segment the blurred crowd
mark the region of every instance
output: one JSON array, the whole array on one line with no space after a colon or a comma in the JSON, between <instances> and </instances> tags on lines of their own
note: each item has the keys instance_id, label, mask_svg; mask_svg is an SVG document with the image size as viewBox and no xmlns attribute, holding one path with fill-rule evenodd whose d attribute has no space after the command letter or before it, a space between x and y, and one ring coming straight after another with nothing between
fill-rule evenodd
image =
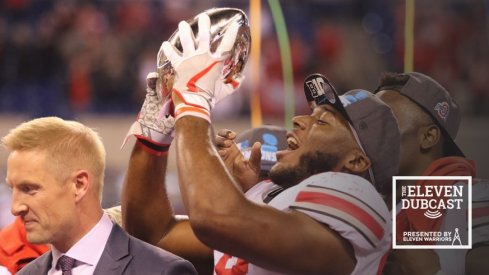
<instances>
[{"instance_id":1,"label":"blurred crowd","mask_svg":"<svg viewBox=\"0 0 489 275\"><path fill-rule=\"evenodd\" d=\"M69 118L79 113L123 113L134 114L139 108L144 96L144 81L146 74L155 69L156 55L162 42L176 30L178 21L191 17L210 7L229 6L241 8L248 13L249 1L143 0L5 0L0 3L0 112L8 113L19 112L33 117L49 115L56 115ZM341 1L322 0L304 1L281 1L291 43L296 99L296 113L304 112L305 105L302 98L302 81L309 73L320 72L328 76L341 92L354 88L374 89L381 71L403 71L404 33L404 1L357 0ZM488 70L489 64L489 0L450 0L446 1L416 1L414 69L432 76L449 89L462 104L467 114L489 114ZM282 117L284 104L280 53L267 1L262 1L262 64L260 93L264 116ZM232 108L220 107L230 115L246 115L249 111L247 97L249 93L245 92L233 98ZM246 81L242 89L249 89Z\"/></svg>"},{"instance_id":2,"label":"blurred crowd","mask_svg":"<svg viewBox=\"0 0 489 275\"><path fill-rule=\"evenodd\" d=\"M0 109L4 112L27 112L34 116L53 114L64 116L70 116L77 112L133 112L139 107L140 98L145 95L141 91L142 84L148 71L154 70L156 53L164 37L168 37L173 32L178 21L194 15L195 11L184 8L190 1L179 1L177 5L169 1L63 1L25 0L8 0L1 3L0 24Z\"/></svg>"}]
</instances>

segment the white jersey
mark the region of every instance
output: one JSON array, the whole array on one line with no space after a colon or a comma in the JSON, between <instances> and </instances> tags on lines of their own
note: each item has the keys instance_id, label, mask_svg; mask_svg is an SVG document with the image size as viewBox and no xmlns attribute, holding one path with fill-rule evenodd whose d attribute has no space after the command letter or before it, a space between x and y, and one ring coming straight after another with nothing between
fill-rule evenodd
<instances>
[{"instance_id":1,"label":"white jersey","mask_svg":"<svg viewBox=\"0 0 489 275\"><path fill-rule=\"evenodd\" d=\"M473 179L472 194L472 242L473 246L475 246L482 243L489 244L489 179Z\"/></svg>"},{"instance_id":2,"label":"white jersey","mask_svg":"<svg viewBox=\"0 0 489 275\"><path fill-rule=\"evenodd\" d=\"M278 274L276 275L282 274L269 271L266 271L269 273L257 273L253 271L253 266L247 262L243 260L233 256L214 250L214 274L219 275L264 274L271 275ZM282 188L275 184L269 180L265 180L260 182L252 187L245 193L245 197L249 200L258 204L265 204L264 201L268 194Z\"/></svg>"},{"instance_id":3,"label":"white jersey","mask_svg":"<svg viewBox=\"0 0 489 275\"><path fill-rule=\"evenodd\" d=\"M472 189L472 243L473 247L481 243L489 244L489 181L481 181L477 179L474 179ZM447 275L465 274L465 260L468 250L460 249L439 249L435 251L438 255L442 272ZM449 230L461 224L464 224L466 217L459 214L454 214L453 211L447 210L442 226L442 230ZM461 234L466 234L466 230L460 230ZM456 185L466 184L465 183L457 183Z\"/></svg>"},{"instance_id":4,"label":"white jersey","mask_svg":"<svg viewBox=\"0 0 489 275\"><path fill-rule=\"evenodd\" d=\"M345 173L328 172L312 176L299 184L283 191L270 201L269 205L283 211L299 211L326 225L336 231L352 245L357 263L352 274L377 274L381 270L384 257L391 247L391 222L389 212L384 202L372 184L363 178ZM244 268L244 261L230 257L228 267L232 268L234 262L238 271L247 273L225 273L221 272L216 274L244 274L263 275L280 274L261 268L250 263ZM267 194L258 195L257 188L253 192L250 188L253 199L263 199ZM274 190L274 185L263 185L256 187L267 191ZM220 260L216 259L216 263Z\"/></svg>"}]
</instances>

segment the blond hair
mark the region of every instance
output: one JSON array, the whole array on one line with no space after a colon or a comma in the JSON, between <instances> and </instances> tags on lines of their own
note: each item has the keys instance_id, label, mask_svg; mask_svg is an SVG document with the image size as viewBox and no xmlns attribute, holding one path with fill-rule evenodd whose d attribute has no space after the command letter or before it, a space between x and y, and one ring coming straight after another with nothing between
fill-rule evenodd
<instances>
[{"instance_id":1,"label":"blond hair","mask_svg":"<svg viewBox=\"0 0 489 275\"><path fill-rule=\"evenodd\" d=\"M105 157L106 153L100 137L94 130L76 121L69 121L56 117L44 117L25 122L10 130L8 134L1 139L2 144L8 151L21 151L38 150L47 153L49 167L52 167L60 180L64 180L68 178L71 173L77 170L84 169L92 173L94 180L94 190L101 198L103 186L105 165Z\"/></svg>"}]
</instances>

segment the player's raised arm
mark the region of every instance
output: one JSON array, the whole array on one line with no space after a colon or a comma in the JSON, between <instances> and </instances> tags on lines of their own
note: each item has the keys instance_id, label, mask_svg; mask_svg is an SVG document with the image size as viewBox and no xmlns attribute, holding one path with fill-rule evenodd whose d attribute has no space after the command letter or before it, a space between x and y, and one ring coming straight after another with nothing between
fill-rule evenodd
<instances>
[{"instance_id":1,"label":"player's raised arm","mask_svg":"<svg viewBox=\"0 0 489 275\"><path fill-rule=\"evenodd\" d=\"M174 120L172 112L172 102L163 96L156 88L157 73L150 73L147 78L146 98L136 121L129 130L128 137L135 136L137 140L131 154L123 188L122 199L123 223L126 230L132 235L149 243L160 247L187 259L192 262L200 274L210 274L213 266L212 251L198 240L191 229L187 219L176 219L166 188L165 180L168 157L168 151L173 139L174 125Z\"/></svg>"}]
</instances>

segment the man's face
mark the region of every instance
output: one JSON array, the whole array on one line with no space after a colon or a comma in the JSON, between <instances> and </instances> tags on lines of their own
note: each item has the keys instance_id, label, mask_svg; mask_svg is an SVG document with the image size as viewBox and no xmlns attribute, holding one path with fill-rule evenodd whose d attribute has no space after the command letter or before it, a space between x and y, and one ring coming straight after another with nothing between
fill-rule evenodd
<instances>
[{"instance_id":1,"label":"man's face","mask_svg":"<svg viewBox=\"0 0 489 275\"><path fill-rule=\"evenodd\" d=\"M270 176L274 183L287 187L293 186L308 177L318 173L330 171L341 171L344 164L346 154L350 151L358 147L346 120L339 112L329 105L321 105L313 110L312 114L307 116L298 116L293 119L294 127L293 131L287 135L288 149L277 152L277 162L272 168L270 172Z\"/></svg>"},{"instance_id":2,"label":"man's face","mask_svg":"<svg viewBox=\"0 0 489 275\"><path fill-rule=\"evenodd\" d=\"M27 235L27 240L32 243L38 244L47 243L56 244L67 240L75 225L74 213L75 203L75 188L72 184L60 182L60 181L48 166L47 153L40 151L13 151L9 156L7 164L7 176L6 181L12 190L12 203L11 208L12 214L21 217L24 223Z\"/></svg>"},{"instance_id":3,"label":"man's face","mask_svg":"<svg viewBox=\"0 0 489 275\"><path fill-rule=\"evenodd\" d=\"M419 119L418 111L423 111L413 102L407 97L396 91L390 90L384 90L377 93L376 94L380 99L390 106L397 120L400 131L401 136L407 135L415 129L417 129L417 122Z\"/></svg>"},{"instance_id":4,"label":"man's face","mask_svg":"<svg viewBox=\"0 0 489 275\"><path fill-rule=\"evenodd\" d=\"M417 159L412 157L420 150L418 138L418 128L429 125L433 123L427 114L414 102L407 97L396 91L390 90L384 90L377 93L375 95L390 106L398 122L401 138L400 158L401 162L399 171L401 174L412 166L412 161L417 161Z\"/></svg>"}]
</instances>

